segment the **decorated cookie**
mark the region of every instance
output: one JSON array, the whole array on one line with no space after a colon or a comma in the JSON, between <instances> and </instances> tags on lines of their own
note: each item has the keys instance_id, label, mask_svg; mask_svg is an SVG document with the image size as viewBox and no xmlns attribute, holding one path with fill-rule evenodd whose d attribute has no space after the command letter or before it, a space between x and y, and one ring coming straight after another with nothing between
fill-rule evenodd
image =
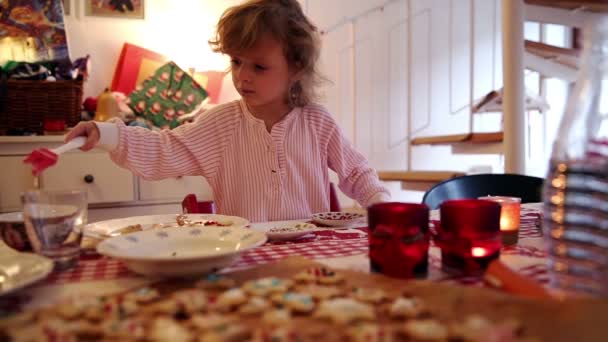
<instances>
[{"instance_id":1,"label":"decorated cookie","mask_svg":"<svg viewBox=\"0 0 608 342\"><path fill-rule=\"evenodd\" d=\"M295 327L291 326L281 326L279 327L262 329L258 329L256 332L253 340L256 341L289 342L300 341L304 341L301 331Z\"/></svg>"},{"instance_id":2,"label":"decorated cookie","mask_svg":"<svg viewBox=\"0 0 608 342\"><path fill-rule=\"evenodd\" d=\"M281 279L280 278L268 277L246 282L242 287L244 291L252 295L259 296L266 296L278 293L283 293L289 290L293 283L289 280Z\"/></svg>"},{"instance_id":3,"label":"decorated cookie","mask_svg":"<svg viewBox=\"0 0 608 342\"><path fill-rule=\"evenodd\" d=\"M352 296L356 299L360 301L369 303L374 304L379 304L384 301L387 297L384 291L378 289L368 288L354 287L351 292Z\"/></svg>"},{"instance_id":4,"label":"decorated cookie","mask_svg":"<svg viewBox=\"0 0 608 342\"><path fill-rule=\"evenodd\" d=\"M218 341L243 341L251 339L252 334L251 330L245 326L240 324L230 324L217 327L208 331L199 337L199 341L207 341L211 342Z\"/></svg>"},{"instance_id":5,"label":"decorated cookie","mask_svg":"<svg viewBox=\"0 0 608 342\"><path fill-rule=\"evenodd\" d=\"M421 320L410 320L406 322L403 328L403 332L405 335L418 341L445 341L448 337L448 328L443 324L437 320L433 319L423 319Z\"/></svg>"},{"instance_id":6,"label":"decorated cookie","mask_svg":"<svg viewBox=\"0 0 608 342\"><path fill-rule=\"evenodd\" d=\"M177 303L180 308L183 312L191 313L203 311L207 308L208 300L207 295L204 291L196 289L188 289L184 290L181 290L173 294L172 297Z\"/></svg>"},{"instance_id":7,"label":"decorated cookie","mask_svg":"<svg viewBox=\"0 0 608 342\"><path fill-rule=\"evenodd\" d=\"M189 341L193 339L192 332L180 324L176 321L168 317L158 317L151 323L148 339L155 341Z\"/></svg>"},{"instance_id":8,"label":"decorated cookie","mask_svg":"<svg viewBox=\"0 0 608 342\"><path fill-rule=\"evenodd\" d=\"M210 330L214 330L219 328L225 326L235 323L237 321L236 317L227 315L223 315L215 313L214 313L204 315L202 314L196 314L191 317L188 323L189 326L196 330L206 332Z\"/></svg>"},{"instance_id":9,"label":"decorated cookie","mask_svg":"<svg viewBox=\"0 0 608 342\"><path fill-rule=\"evenodd\" d=\"M174 315L180 311L179 305L177 301L171 298L170 299L166 299L155 302L149 305L142 308L142 312L146 314L153 315Z\"/></svg>"},{"instance_id":10,"label":"decorated cookie","mask_svg":"<svg viewBox=\"0 0 608 342\"><path fill-rule=\"evenodd\" d=\"M334 299L326 300L320 303L319 307L314 316L321 318L329 318L335 323L342 324L346 324L357 321L367 321L375 319L375 313L372 306L355 300L350 298L336 298Z\"/></svg>"},{"instance_id":11,"label":"decorated cookie","mask_svg":"<svg viewBox=\"0 0 608 342\"><path fill-rule=\"evenodd\" d=\"M147 303L158 299L160 296L159 292L155 289L148 287L144 287L137 290L128 293L124 296L124 300L132 300L138 303Z\"/></svg>"},{"instance_id":12,"label":"decorated cookie","mask_svg":"<svg viewBox=\"0 0 608 342\"><path fill-rule=\"evenodd\" d=\"M393 337L387 329L387 328L380 326L376 324L365 322L367 323L356 324L350 327L346 331L346 335L349 341L360 342L386 342L393 341Z\"/></svg>"},{"instance_id":13,"label":"decorated cookie","mask_svg":"<svg viewBox=\"0 0 608 342\"><path fill-rule=\"evenodd\" d=\"M270 308L272 304L268 300L262 297L257 297L257 296L249 299L247 303L239 308L239 313L247 315L253 315L258 314Z\"/></svg>"},{"instance_id":14,"label":"decorated cookie","mask_svg":"<svg viewBox=\"0 0 608 342\"><path fill-rule=\"evenodd\" d=\"M275 309L277 310L267 311L262 317L262 322L267 325L272 327L287 326L291 321L291 314L289 310L285 309Z\"/></svg>"},{"instance_id":15,"label":"decorated cookie","mask_svg":"<svg viewBox=\"0 0 608 342\"><path fill-rule=\"evenodd\" d=\"M295 275L294 279L299 282L310 283L316 283L330 285L341 283L344 279L343 276L326 267L314 267L303 271Z\"/></svg>"},{"instance_id":16,"label":"decorated cookie","mask_svg":"<svg viewBox=\"0 0 608 342\"><path fill-rule=\"evenodd\" d=\"M517 340L518 336L521 332L521 325L516 320L509 320L499 323L494 323L480 315L470 315L461 322L454 322L449 325L449 329L450 337L465 341L500 341Z\"/></svg>"},{"instance_id":17,"label":"decorated cookie","mask_svg":"<svg viewBox=\"0 0 608 342\"><path fill-rule=\"evenodd\" d=\"M235 286L235 280L221 275L214 274L210 274L203 279L199 280L196 284L196 286L202 289L209 290L226 290Z\"/></svg>"},{"instance_id":18,"label":"decorated cookie","mask_svg":"<svg viewBox=\"0 0 608 342\"><path fill-rule=\"evenodd\" d=\"M315 308L315 304L311 295L302 293L292 292L288 292L283 294L277 294L272 297L273 302L281 305L290 310L294 312L303 313L307 313L311 312Z\"/></svg>"},{"instance_id":19,"label":"decorated cookie","mask_svg":"<svg viewBox=\"0 0 608 342\"><path fill-rule=\"evenodd\" d=\"M421 300L417 298L413 297L399 297L390 305L389 313L392 318L415 318L425 311L425 306Z\"/></svg>"},{"instance_id":20,"label":"decorated cookie","mask_svg":"<svg viewBox=\"0 0 608 342\"><path fill-rule=\"evenodd\" d=\"M248 298L244 291L239 288L234 288L229 290L228 290L219 295L215 303L214 307L221 311L229 311L247 302Z\"/></svg>"},{"instance_id":21,"label":"decorated cookie","mask_svg":"<svg viewBox=\"0 0 608 342\"><path fill-rule=\"evenodd\" d=\"M299 285L295 288L297 292L305 293L311 295L314 299L319 301L336 297L342 295L343 291L339 288L335 286L328 286L311 283L309 284L305 284Z\"/></svg>"},{"instance_id":22,"label":"decorated cookie","mask_svg":"<svg viewBox=\"0 0 608 342\"><path fill-rule=\"evenodd\" d=\"M105 335L106 336L112 339L120 340L129 339L143 339L146 335L146 331L144 323L141 319L129 318L127 319L119 319L107 320L102 323L102 329Z\"/></svg>"}]
</instances>

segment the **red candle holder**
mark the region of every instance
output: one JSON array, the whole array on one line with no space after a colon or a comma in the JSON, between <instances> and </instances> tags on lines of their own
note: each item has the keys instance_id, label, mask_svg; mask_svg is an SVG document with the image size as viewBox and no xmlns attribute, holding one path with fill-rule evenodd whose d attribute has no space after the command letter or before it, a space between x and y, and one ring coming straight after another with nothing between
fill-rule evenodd
<instances>
[{"instance_id":1,"label":"red candle holder","mask_svg":"<svg viewBox=\"0 0 608 342\"><path fill-rule=\"evenodd\" d=\"M370 250L369 254L371 271L377 273L381 273L389 276L401 278L417 278L426 277L428 270L428 259L429 237L428 233L429 211L428 207L422 204L390 202L372 205L368 209L369 244Z\"/></svg>"},{"instance_id":2,"label":"red candle holder","mask_svg":"<svg viewBox=\"0 0 608 342\"><path fill-rule=\"evenodd\" d=\"M450 200L441 204L440 209L441 222L437 230L436 243L441 248L442 262L442 269L448 272L461 273L471 275L483 273L491 261L499 257L502 244L500 233L500 221L501 207L498 203L482 200Z\"/></svg>"}]
</instances>

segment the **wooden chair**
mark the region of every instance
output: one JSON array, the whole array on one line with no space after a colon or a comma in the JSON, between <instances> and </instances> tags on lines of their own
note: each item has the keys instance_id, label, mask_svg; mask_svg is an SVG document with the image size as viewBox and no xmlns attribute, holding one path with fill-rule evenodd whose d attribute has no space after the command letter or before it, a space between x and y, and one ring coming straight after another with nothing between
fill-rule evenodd
<instances>
[{"instance_id":1,"label":"wooden chair","mask_svg":"<svg viewBox=\"0 0 608 342\"><path fill-rule=\"evenodd\" d=\"M424 195L422 202L432 209L438 208L443 201L454 199L477 198L483 196L501 196L520 197L523 203L538 202L542 201L542 190L544 179L536 177L516 174L474 174L453 178L437 184L427 191Z\"/></svg>"},{"instance_id":2,"label":"wooden chair","mask_svg":"<svg viewBox=\"0 0 608 342\"><path fill-rule=\"evenodd\" d=\"M335 212L337 212L341 211L341 207L334 184L335 183L330 182L330 211Z\"/></svg>"},{"instance_id":3,"label":"wooden chair","mask_svg":"<svg viewBox=\"0 0 608 342\"><path fill-rule=\"evenodd\" d=\"M206 213L213 214L216 212L215 208L214 201L197 201L196 194L189 194L182 200L182 207L183 213L193 214L198 213ZM341 211L341 207L338 199L334 184L330 182L330 211Z\"/></svg>"},{"instance_id":4,"label":"wooden chair","mask_svg":"<svg viewBox=\"0 0 608 342\"><path fill-rule=\"evenodd\" d=\"M215 206L214 201L197 201L196 194L188 194L182 202L182 207L183 213L192 214L215 214Z\"/></svg>"}]
</instances>

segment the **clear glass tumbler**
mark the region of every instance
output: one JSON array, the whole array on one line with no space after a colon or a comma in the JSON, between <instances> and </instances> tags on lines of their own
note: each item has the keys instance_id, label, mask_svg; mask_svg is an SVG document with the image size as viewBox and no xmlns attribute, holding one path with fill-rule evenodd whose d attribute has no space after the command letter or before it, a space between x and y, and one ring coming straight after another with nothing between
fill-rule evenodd
<instances>
[{"instance_id":1,"label":"clear glass tumbler","mask_svg":"<svg viewBox=\"0 0 608 342\"><path fill-rule=\"evenodd\" d=\"M67 191L29 191L24 193L22 197L23 205L23 212L27 235L35 252L48 257L54 260L56 270L63 270L74 266L78 261L83 230L87 222L87 191L75 190Z\"/></svg>"}]
</instances>

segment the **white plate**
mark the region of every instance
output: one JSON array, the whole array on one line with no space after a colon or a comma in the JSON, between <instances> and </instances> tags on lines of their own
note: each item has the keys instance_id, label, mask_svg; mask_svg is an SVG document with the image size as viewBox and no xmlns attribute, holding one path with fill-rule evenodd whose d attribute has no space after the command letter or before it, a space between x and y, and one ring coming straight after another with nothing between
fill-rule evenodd
<instances>
[{"instance_id":1,"label":"white plate","mask_svg":"<svg viewBox=\"0 0 608 342\"><path fill-rule=\"evenodd\" d=\"M46 257L40 255L29 253L19 253L10 248L2 241L0 241L0 296L8 294L38 281L47 277L48 274L52 272L54 265L53 261Z\"/></svg>"},{"instance_id":2,"label":"white plate","mask_svg":"<svg viewBox=\"0 0 608 342\"><path fill-rule=\"evenodd\" d=\"M236 227L244 227L248 225L249 221L241 217L212 214L187 214L183 215L171 214L165 215L157 215L137 216L96 222L89 224L85 227L84 235L95 238L104 238L121 235L120 230L126 227L134 225L141 225L143 230L164 227L179 227L177 223L177 217L182 216L191 222L199 226L210 223L217 222L223 226Z\"/></svg>"},{"instance_id":3,"label":"white plate","mask_svg":"<svg viewBox=\"0 0 608 342\"><path fill-rule=\"evenodd\" d=\"M151 276L173 277L194 276L217 271L232 264L243 251L262 245L267 239L266 235L262 232L240 227L224 227L208 226L206 227L184 227L177 229L152 229L106 239L97 246L98 253L121 260L134 272Z\"/></svg>"},{"instance_id":4,"label":"white plate","mask_svg":"<svg viewBox=\"0 0 608 342\"><path fill-rule=\"evenodd\" d=\"M322 213L316 213L312 215L313 222L328 226L335 227L344 227L349 226L360 223L364 223L366 217L364 214L352 212L324 212Z\"/></svg>"},{"instance_id":5,"label":"white plate","mask_svg":"<svg viewBox=\"0 0 608 342\"><path fill-rule=\"evenodd\" d=\"M285 240L296 239L306 235L318 229L314 224L307 223L299 221L273 221L275 222L253 223L251 226L252 229L265 232L270 240Z\"/></svg>"}]
</instances>

